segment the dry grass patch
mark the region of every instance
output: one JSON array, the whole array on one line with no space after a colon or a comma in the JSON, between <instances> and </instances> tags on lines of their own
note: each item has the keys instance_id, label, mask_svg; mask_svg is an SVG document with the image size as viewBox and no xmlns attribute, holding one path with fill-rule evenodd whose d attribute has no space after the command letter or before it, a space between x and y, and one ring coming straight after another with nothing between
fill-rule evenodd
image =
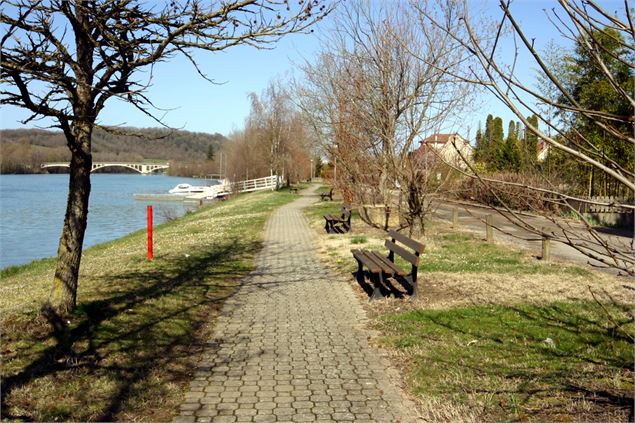
<instances>
[{"instance_id":1,"label":"dry grass patch","mask_svg":"<svg viewBox=\"0 0 635 423\"><path fill-rule=\"evenodd\" d=\"M350 252L351 247L383 250L384 232L366 227L354 214L352 221L353 234L328 235L323 232L321 215L338 210L339 204L318 204L306 212L319 236L319 252L324 261L340 272L351 275L350 282L372 318L370 326L380 332L373 342L387 350L394 364L405 377L409 393L418 402L420 415L427 421L507 421L511 420L554 421L612 421L625 419L633 399L633 377L632 346L635 333L631 311L634 303L632 281L562 262L541 263L526 252L495 244L488 244L464 233L454 231L444 222L431 222L427 227L426 247L419 273L419 299L390 298L368 303L368 295L355 280L356 263Z\"/></svg>"}]
</instances>

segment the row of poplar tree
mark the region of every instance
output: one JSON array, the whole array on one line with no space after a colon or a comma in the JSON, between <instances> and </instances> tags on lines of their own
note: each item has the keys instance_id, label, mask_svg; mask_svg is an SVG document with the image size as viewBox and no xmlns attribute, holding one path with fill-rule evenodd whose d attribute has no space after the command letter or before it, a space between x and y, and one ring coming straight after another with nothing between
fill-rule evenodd
<instances>
[{"instance_id":1,"label":"row of poplar tree","mask_svg":"<svg viewBox=\"0 0 635 423\"><path fill-rule=\"evenodd\" d=\"M582 152L603 165L632 174L635 156L632 143L629 139L632 135L635 110L626 95L617 95L616 90L633 94L635 82L631 65L635 58L633 51L618 31L608 28L590 30L590 36L600 48L592 53L582 39L577 39L572 49L551 46L544 60L549 62L557 77L560 88L545 78L539 78L539 90L542 96L558 106L551 116L551 124L556 134L553 138L571 149ZM577 194L589 196L626 196L632 199L632 192L605 172L597 171L596 167L571 155L552 147L545 162L537 163L537 137L516 122L510 121L506 139L503 133L503 122L501 118L488 115L484 130L478 130L476 137L475 160L485 166L488 171L507 171L520 172L538 170L576 190ZM612 81L606 77L606 70L598 66L598 57L612 76ZM538 119L535 115L528 119L532 126L538 126ZM576 114L571 110L585 110L590 112ZM545 126L549 122L542 120L541 125Z\"/></svg>"},{"instance_id":2,"label":"row of poplar tree","mask_svg":"<svg viewBox=\"0 0 635 423\"><path fill-rule=\"evenodd\" d=\"M476 135L476 143L474 154L475 161L484 165L489 171L510 171L517 172L535 169L537 164L538 140L536 135L522 126L520 122L510 121L508 127L507 135L505 139L503 128L503 120L499 117L494 117L490 113L487 117L484 130L479 128ZM534 127L538 128L538 118L535 114L527 118L529 122Z\"/></svg>"}]
</instances>

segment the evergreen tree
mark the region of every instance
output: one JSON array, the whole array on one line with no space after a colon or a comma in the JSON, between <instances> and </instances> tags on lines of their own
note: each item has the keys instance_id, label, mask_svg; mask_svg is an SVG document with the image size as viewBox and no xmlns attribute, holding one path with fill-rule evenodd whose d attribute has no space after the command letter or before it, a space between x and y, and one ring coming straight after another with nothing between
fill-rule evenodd
<instances>
[{"instance_id":1,"label":"evergreen tree","mask_svg":"<svg viewBox=\"0 0 635 423\"><path fill-rule=\"evenodd\" d=\"M476 144L474 150L474 161L477 162L481 162L482 160L483 155L485 147L484 143L485 139L484 140L484 135L480 126L480 121L479 123L479 127L476 133Z\"/></svg>"},{"instance_id":2,"label":"evergreen tree","mask_svg":"<svg viewBox=\"0 0 635 423\"><path fill-rule=\"evenodd\" d=\"M532 131L525 127L524 132L522 153L522 157L523 167L526 169L535 169L537 162L537 152L538 138ZM527 119L530 125L537 129L539 128L538 116L534 114L534 115L528 117Z\"/></svg>"},{"instance_id":3,"label":"evergreen tree","mask_svg":"<svg viewBox=\"0 0 635 423\"><path fill-rule=\"evenodd\" d=\"M208 146L207 155L207 160L211 160L210 161L214 160L215 155L215 151L213 143Z\"/></svg>"},{"instance_id":4,"label":"evergreen tree","mask_svg":"<svg viewBox=\"0 0 635 423\"><path fill-rule=\"evenodd\" d=\"M508 136L505 142L502 153L502 158L503 160L501 169L518 172L521 167L521 162L520 157L521 155L518 143L518 134L517 129L519 126L512 119L509 123L508 132Z\"/></svg>"},{"instance_id":5,"label":"evergreen tree","mask_svg":"<svg viewBox=\"0 0 635 423\"><path fill-rule=\"evenodd\" d=\"M581 113L573 115L572 129L581 134L598 149L597 159L608 164L608 160L612 160L625 169L634 169L632 144L621 141L598 125L604 118L608 124L624 134L632 133L632 119L634 109L625 96L616 95L613 84L599 67L594 54L598 54L615 81L625 92L632 93L634 90L634 79L627 63L635 60L632 51L628 51L620 34L612 28L592 31L591 35L602 48L591 52L583 39L577 39L573 56L564 59L568 62L565 83L572 88L573 97L582 108L605 113L611 115L620 116L619 120L595 116L589 117ZM590 180L588 195L611 195L609 188L612 181L604 173L599 181L588 166L580 165L579 178ZM617 57L629 57L630 60L619 61ZM561 98L563 104L569 104L566 98Z\"/></svg>"},{"instance_id":6,"label":"evergreen tree","mask_svg":"<svg viewBox=\"0 0 635 423\"><path fill-rule=\"evenodd\" d=\"M492 122L491 137L489 141L490 161L490 167L494 170L501 170L505 168L505 147L503 125L503 120L499 117L495 117Z\"/></svg>"},{"instance_id":7,"label":"evergreen tree","mask_svg":"<svg viewBox=\"0 0 635 423\"><path fill-rule=\"evenodd\" d=\"M502 118L489 114L487 117L484 132L479 128L477 132L476 139L475 160L484 164L490 170L495 171L505 169L505 143L503 129L503 123Z\"/></svg>"}]
</instances>

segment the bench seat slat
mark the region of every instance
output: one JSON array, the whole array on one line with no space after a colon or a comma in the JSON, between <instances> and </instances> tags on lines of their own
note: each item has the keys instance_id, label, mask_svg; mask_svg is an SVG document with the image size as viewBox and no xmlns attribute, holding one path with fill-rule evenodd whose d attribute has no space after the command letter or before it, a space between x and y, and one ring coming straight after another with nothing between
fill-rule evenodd
<instances>
[{"instance_id":1,"label":"bench seat slat","mask_svg":"<svg viewBox=\"0 0 635 423\"><path fill-rule=\"evenodd\" d=\"M364 265L368 268L371 273L379 273L381 270L377 264L369 258L367 256L365 251L363 250L351 250L352 253L354 257L360 261Z\"/></svg>"},{"instance_id":2,"label":"bench seat slat","mask_svg":"<svg viewBox=\"0 0 635 423\"><path fill-rule=\"evenodd\" d=\"M397 232L393 230L389 230L389 236L405 245L419 253L422 253L424 250L424 245L417 241Z\"/></svg>"},{"instance_id":3,"label":"bench seat slat","mask_svg":"<svg viewBox=\"0 0 635 423\"><path fill-rule=\"evenodd\" d=\"M393 268L385 263L382 259L382 256L378 253L374 251L365 251L366 255L380 268L383 273L393 276L395 272Z\"/></svg>"},{"instance_id":4,"label":"bench seat slat","mask_svg":"<svg viewBox=\"0 0 635 423\"><path fill-rule=\"evenodd\" d=\"M393 272L394 273L401 276L405 276L409 274L410 273L402 269L397 266L386 257L385 256L377 255L377 256L384 264L384 265L389 267Z\"/></svg>"},{"instance_id":5,"label":"bench seat slat","mask_svg":"<svg viewBox=\"0 0 635 423\"><path fill-rule=\"evenodd\" d=\"M385 243L386 248L396 253L409 262L414 266L418 266L419 261L419 257L413 254L402 247L392 242L393 241L386 240Z\"/></svg>"}]
</instances>

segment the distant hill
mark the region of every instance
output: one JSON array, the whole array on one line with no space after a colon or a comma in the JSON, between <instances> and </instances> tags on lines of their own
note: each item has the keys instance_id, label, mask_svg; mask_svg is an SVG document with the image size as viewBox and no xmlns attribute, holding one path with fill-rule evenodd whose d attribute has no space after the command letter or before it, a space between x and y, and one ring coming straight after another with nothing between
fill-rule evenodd
<instances>
[{"instance_id":1,"label":"distant hill","mask_svg":"<svg viewBox=\"0 0 635 423\"><path fill-rule=\"evenodd\" d=\"M92 147L94 161L128 161L161 160L184 162L196 162L206 160L211 147L213 152L218 152L227 138L218 133L213 134L154 128L117 128L117 135L97 128L93 134ZM39 172L40 163L48 161L67 161L70 157L62 131L51 131L35 129L17 129L13 130L0 130L0 173L26 173Z\"/></svg>"}]
</instances>

